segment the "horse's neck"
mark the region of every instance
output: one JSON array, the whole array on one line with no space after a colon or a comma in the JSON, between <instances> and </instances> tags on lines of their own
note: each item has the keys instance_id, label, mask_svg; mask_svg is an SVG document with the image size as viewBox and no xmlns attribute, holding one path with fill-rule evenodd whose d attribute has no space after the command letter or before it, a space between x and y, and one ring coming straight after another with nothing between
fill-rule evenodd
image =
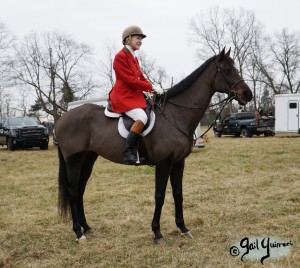
<instances>
[{"instance_id":1,"label":"horse's neck","mask_svg":"<svg viewBox=\"0 0 300 268\"><path fill-rule=\"evenodd\" d=\"M209 104L214 93L211 88L211 82L208 75L207 78L204 72L194 83L185 90L176 96L170 99L170 101L177 104L175 108L179 111L176 115L181 118L180 123L180 128L184 128L187 133L193 133L195 129L200 121L209 105Z\"/></svg>"}]
</instances>

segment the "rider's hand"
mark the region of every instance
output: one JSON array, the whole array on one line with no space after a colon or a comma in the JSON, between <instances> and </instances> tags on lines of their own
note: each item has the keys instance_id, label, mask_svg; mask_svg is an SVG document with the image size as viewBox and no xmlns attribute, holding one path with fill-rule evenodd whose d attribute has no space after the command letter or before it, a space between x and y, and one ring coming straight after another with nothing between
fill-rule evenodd
<instances>
[{"instance_id":1,"label":"rider's hand","mask_svg":"<svg viewBox=\"0 0 300 268\"><path fill-rule=\"evenodd\" d=\"M158 94L159 95L163 94L164 93L163 89L159 88L153 88L152 90Z\"/></svg>"}]
</instances>

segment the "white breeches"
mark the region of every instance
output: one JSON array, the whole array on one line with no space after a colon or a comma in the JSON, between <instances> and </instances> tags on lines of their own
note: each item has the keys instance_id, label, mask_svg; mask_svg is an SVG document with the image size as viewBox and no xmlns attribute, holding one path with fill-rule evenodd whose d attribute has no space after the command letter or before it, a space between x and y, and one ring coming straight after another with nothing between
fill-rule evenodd
<instances>
[{"instance_id":1,"label":"white breeches","mask_svg":"<svg viewBox=\"0 0 300 268\"><path fill-rule=\"evenodd\" d=\"M140 108L137 108L130 110L124 113L135 121L137 120L141 120L144 124L145 126L147 122L147 116L144 110Z\"/></svg>"}]
</instances>

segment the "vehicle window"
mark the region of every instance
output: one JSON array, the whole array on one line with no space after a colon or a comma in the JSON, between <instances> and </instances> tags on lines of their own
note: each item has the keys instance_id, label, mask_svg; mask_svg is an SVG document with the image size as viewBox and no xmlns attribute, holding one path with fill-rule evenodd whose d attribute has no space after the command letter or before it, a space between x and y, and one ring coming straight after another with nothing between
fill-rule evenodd
<instances>
[{"instance_id":1,"label":"vehicle window","mask_svg":"<svg viewBox=\"0 0 300 268\"><path fill-rule=\"evenodd\" d=\"M237 117L238 120L253 119L254 119L255 116L254 115L250 113L247 114L245 113L241 114L238 114Z\"/></svg>"},{"instance_id":2,"label":"vehicle window","mask_svg":"<svg viewBox=\"0 0 300 268\"><path fill-rule=\"evenodd\" d=\"M223 121L226 125L228 123L229 119L229 115L228 115L224 117Z\"/></svg>"},{"instance_id":3,"label":"vehicle window","mask_svg":"<svg viewBox=\"0 0 300 268\"><path fill-rule=\"evenodd\" d=\"M10 118L9 120L9 124L12 126L38 126L38 124L35 120L34 118L26 117L24 118Z\"/></svg>"},{"instance_id":4,"label":"vehicle window","mask_svg":"<svg viewBox=\"0 0 300 268\"><path fill-rule=\"evenodd\" d=\"M292 109L297 109L297 103L295 102L290 102L289 104L289 108Z\"/></svg>"}]
</instances>

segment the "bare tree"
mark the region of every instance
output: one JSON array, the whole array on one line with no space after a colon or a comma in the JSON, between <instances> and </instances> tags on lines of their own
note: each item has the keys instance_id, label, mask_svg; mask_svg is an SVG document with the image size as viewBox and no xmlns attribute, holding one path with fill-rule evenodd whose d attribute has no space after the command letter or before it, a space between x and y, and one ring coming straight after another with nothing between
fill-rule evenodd
<instances>
[{"instance_id":1,"label":"bare tree","mask_svg":"<svg viewBox=\"0 0 300 268\"><path fill-rule=\"evenodd\" d=\"M251 49L253 44L259 37L261 33L262 29L261 23L257 21L255 14L253 11L246 10L242 9L238 12L231 10L225 10L226 18L226 24L228 28L229 41L233 46L233 57L237 63L239 71L243 78L244 74L244 71L247 67L247 61L249 57L251 57L252 50Z\"/></svg>"},{"instance_id":2,"label":"bare tree","mask_svg":"<svg viewBox=\"0 0 300 268\"><path fill-rule=\"evenodd\" d=\"M300 82L300 33L295 33L289 34L286 28L279 33L275 33L274 35L265 37L263 41L253 49L253 57L255 60L255 66L261 75L256 81L265 84L264 90L271 90L273 94L290 93L295 93L299 92Z\"/></svg>"},{"instance_id":3,"label":"bare tree","mask_svg":"<svg viewBox=\"0 0 300 268\"><path fill-rule=\"evenodd\" d=\"M229 48L230 46L233 53L233 57L238 63L238 67L242 75L243 72L243 67L248 56L251 51L251 46L256 36L261 30L262 26L255 16L255 13L252 11L241 9L237 11L233 9L221 9L217 6L209 9L207 13L200 13L200 15L191 19L190 26L191 40L197 47L197 54L199 59L203 60L207 59L207 55L218 54L225 46Z\"/></svg>"},{"instance_id":4,"label":"bare tree","mask_svg":"<svg viewBox=\"0 0 300 268\"><path fill-rule=\"evenodd\" d=\"M3 23L0 22L0 82L1 80L0 86L0 90L5 87L11 84L9 80L10 54L11 49L13 46L15 41L15 37L12 34Z\"/></svg>"},{"instance_id":5,"label":"bare tree","mask_svg":"<svg viewBox=\"0 0 300 268\"><path fill-rule=\"evenodd\" d=\"M192 19L190 24L191 40L197 47L197 57L203 60L207 59L207 55L218 54L224 47L231 48L231 55L233 58L241 75L247 82L256 80L252 80L254 74L252 73L248 74L249 70L255 70L252 68L249 69L248 63L253 62L252 55L252 48L255 41L259 40L263 30L261 23L257 20L253 11L241 9L237 11L233 9L221 9L217 6L209 9L207 13L202 13L198 16Z\"/></svg>"},{"instance_id":6,"label":"bare tree","mask_svg":"<svg viewBox=\"0 0 300 268\"><path fill-rule=\"evenodd\" d=\"M289 33L287 29L283 29L280 33L276 33L270 37L264 33L263 25L257 20L253 11L241 9L239 11L227 9L222 10L218 7L212 7L207 13L203 13L198 17L193 18L190 25L191 35L191 41L197 45L197 56L202 60L206 59L209 54L217 54L225 45L232 48L233 53L233 57L242 76L248 83L252 83L254 98L254 109L266 102L266 95L269 99L273 99L273 94L288 93L295 93L300 92L300 33Z\"/></svg>"},{"instance_id":7,"label":"bare tree","mask_svg":"<svg viewBox=\"0 0 300 268\"><path fill-rule=\"evenodd\" d=\"M11 49L15 41L15 38L11 32L7 28L4 24L0 22L0 120L7 116L10 116L13 112L11 103L12 97L6 89L7 88L13 85L12 80L10 77L10 63Z\"/></svg>"},{"instance_id":8,"label":"bare tree","mask_svg":"<svg viewBox=\"0 0 300 268\"><path fill-rule=\"evenodd\" d=\"M164 68L158 65L154 59L150 59L144 51L141 51L139 55L139 59L141 66L141 68L144 74L147 78L154 86L158 86L163 89L167 87L170 87L170 83L168 86L167 84L170 80Z\"/></svg>"},{"instance_id":9,"label":"bare tree","mask_svg":"<svg viewBox=\"0 0 300 268\"><path fill-rule=\"evenodd\" d=\"M34 90L36 97L36 102L42 110L53 117L55 122L61 116L62 112L66 111L68 102L72 101L87 95L97 86L91 82L91 73L86 73L87 67L90 63L90 57L92 53L91 49L86 44L78 44L68 35L61 33L49 33L41 34L33 33L25 37L24 41L19 48L15 47L16 55L13 67L15 78L26 85L28 85Z\"/></svg>"},{"instance_id":10,"label":"bare tree","mask_svg":"<svg viewBox=\"0 0 300 268\"><path fill-rule=\"evenodd\" d=\"M275 63L277 72L279 75L280 86L284 88L287 91L293 94L299 92L300 88L300 33L289 33L287 28L285 28L279 33L275 33L275 37L270 46L274 58L273 61Z\"/></svg>"},{"instance_id":11,"label":"bare tree","mask_svg":"<svg viewBox=\"0 0 300 268\"><path fill-rule=\"evenodd\" d=\"M14 111L12 105L12 96L9 94L2 91L0 91L0 121L5 118L14 115Z\"/></svg>"},{"instance_id":12,"label":"bare tree","mask_svg":"<svg viewBox=\"0 0 300 268\"><path fill-rule=\"evenodd\" d=\"M264 74L266 66L262 66L260 63L261 59L265 57L266 46L264 42L264 36L261 34L257 34L254 38L254 42L252 42L251 47L251 52L246 60L246 71L244 72L246 77L249 82L252 82L253 98L254 103L253 110L258 110L258 107L262 105L260 102L263 90L267 87L269 87L268 83ZM272 83L272 80L268 82ZM269 70L269 65L268 68Z\"/></svg>"},{"instance_id":13,"label":"bare tree","mask_svg":"<svg viewBox=\"0 0 300 268\"><path fill-rule=\"evenodd\" d=\"M104 47L104 59L102 60L100 59L99 65L99 69L100 75L102 79L102 85L104 93L107 94L111 89L114 86L115 80L113 68L113 61L117 51L115 43L111 43L107 42Z\"/></svg>"},{"instance_id":14,"label":"bare tree","mask_svg":"<svg viewBox=\"0 0 300 268\"><path fill-rule=\"evenodd\" d=\"M221 9L218 7L212 7L207 13L203 13L198 17L192 19L190 26L192 41L197 45L198 57L203 60L207 59L207 55L212 54L217 54L225 47L231 47L232 56L242 77L250 84L253 89L254 97L254 104L252 108L251 104L246 105L252 109L257 107L257 102L260 98L260 94L262 94L262 90L265 77L262 67L258 63L257 59L263 55L265 42L263 42L264 38L264 29L262 24L257 20L254 12L249 10L241 9L239 11L232 9ZM269 67L263 64L263 67L268 69L269 73ZM268 81L270 84L271 80Z\"/></svg>"},{"instance_id":15,"label":"bare tree","mask_svg":"<svg viewBox=\"0 0 300 268\"><path fill-rule=\"evenodd\" d=\"M191 19L190 26L191 35L190 36L190 41L197 45L196 52L197 50L197 57L203 60L207 59L207 55L211 55L219 53L226 45L226 41L225 22L221 15L221 11L219 7L214 7L209 9L207 13L201 12L198 16Z\"/></svg>"}]
</instances>

